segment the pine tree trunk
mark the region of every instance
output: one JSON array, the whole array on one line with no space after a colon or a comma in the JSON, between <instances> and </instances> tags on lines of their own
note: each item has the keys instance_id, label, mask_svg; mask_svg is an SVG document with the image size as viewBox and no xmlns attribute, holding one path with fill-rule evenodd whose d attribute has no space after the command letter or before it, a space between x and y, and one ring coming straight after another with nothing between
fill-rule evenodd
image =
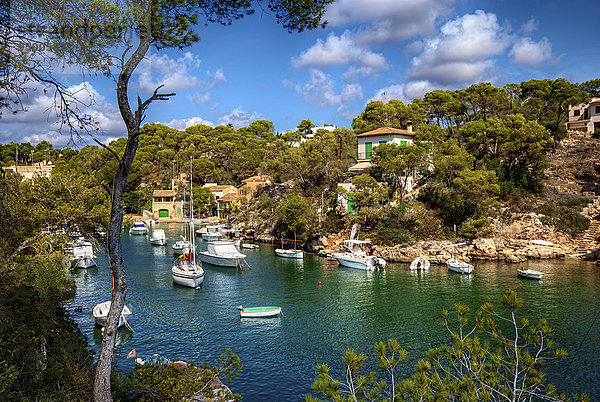
<instances>
[{"instance_id":1,"label":"pine tree trunk","mask_svg":"<svg viewBox=\"0 0 600 402\"><path fill-rule=\"evenodd\" d=\"M101 345L96 371L94 386L94 401L99 402L111 402L112 398L110 382L118 322L125 302L125 297L128 290L123 262L121 239L121 231L123 220L123 195L129 172L137 149L141 123L144 109L151 100L147 101L144 105L139 104L135 114L131 111L128 96L128 84L131 76L149 49L152 38L148 35L143 35L137 48L128 61L123 65L117 85L117 99L120 112L127 129L127 142L124 153L121 157L113 184L113 189L110 220L108 231L108 248L109 266L112 272L112 279L113 285L111 306ZM143 18L148 18L148 14Z\"/></svg>"}]
</instances>

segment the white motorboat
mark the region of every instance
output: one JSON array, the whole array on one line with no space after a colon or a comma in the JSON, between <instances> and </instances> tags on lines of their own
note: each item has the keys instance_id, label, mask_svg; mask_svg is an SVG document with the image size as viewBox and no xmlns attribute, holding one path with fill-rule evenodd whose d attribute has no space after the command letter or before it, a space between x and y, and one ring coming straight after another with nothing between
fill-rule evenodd
<instances>
[{"instance_id":1,"label":"white motorboat","mask_svg":"<svg viewBox=\"0 0 600 402\"><path fill-rule=\"evenodd\" d=\"M70 264L72 268L88 268L96 266L96 256L93 249L92 243L81 238L72 243L72 249L70 259Z\"/></svg>"},{"instance_id":2,"label":"white motorboat","mask_svg":"<svg viewBox=\"0 0 600 402\"><path fill-rule=\"evenodd\" d=\"M176 242L171 246L173 253L178 255L187 254L188 250L191 249L192 245L193 244L189 241L184 239L183 240L179 240Z\"/></svg>"},{"instance_id":3,"label":"white motorboat","mask_svg":"<svg viewBox=\"0 0 600 402\"><path fill-rule=\"evenodd\" d=\"M430 264L429 260L425 257L416 257L411 263L410 266L410 270L421 270L425 271L430 269Z\"/></svg>"},{"instance_id":4,"label":"white motorboat","mask_svg":"<svg viewBox=\"0 0 600 402\"><path fill-rule=\"evenodd\" d=\"M171 268L173 282L180 285L195 288L202 284L204 279L204 271L200 263L197 262L195 250L196 249L194 233L193 206L193 193L192 170L192 158L190 158L190 204L189 227L189 247L182 249L184 253L179 256L179 258L174 261Z\"/></svg>"},{"instance_id":5,"label":"white motorboat","mask_svg":"<svg viewBox=\"0 0 600 402\"><path fill-rule=\"evenodd\" d=\"M472 265L460 260L453 257L454 258L447 259L446 264L449 270L455 272L463 274L470 274L473 270L474 269L473 265Z\"/></svg>"},{"instance_id":6,"label":"white motorboat","mask_svg":"<svg viewBox=\"0 0 600 402\"><path fill-rule=\"evenodd\" d=\"M96 324L102 327L106 326L109 312L111 305L112 301L107 301L98 304L92 309L92 314ZM128 306L124 305L119 320L118 327L123 326L127 321L127 317L131 316L132 312Z\"/></svg>"},{"instance_id":7,"label":"white motorboat","mask_svg":"<svg viewBox=\"0 0 600 402\"><path fill-rule=\"evenodd\" d=\"M246 255L241 253L237 250L233 241L221 240L223 241L218 241L208 242L208 250L199 252L199 257L202 262L218 266L231 267L237 267L241 265Z\"/></svg>"},{"instance_id":8,"label":"white motorboat","mask_svg":"<svg viewBox=\"0 0 600 402\"><path fill-rule=\"evenodd\" d=\"M224 236L220 233L220 226L207 226L206 229L207 231L204 233L202 233L202 239L208 242L222 240L220 239Z\"/></svg>"},{"instance_id":9,"label":"white motorboat","mask_svg":"<svg viewBox=\"0 0 600 402\"><path fill-rule=\"evenodd\" d=\"M136 221L130 229L129 232L130 235L145 235L149 232L144 222L138 221Z\"/></svg>"},{"instance_id":10,"label":"white motorboat","mask_svg":"<svg viewBox=\"0 0 600 402\"><path fill-rule=\"evenodd\" d=\"M352 240L344 240L343 245L346 251L339 253L332 253L333 257L336 258L340 265L352 268L366 270L370 271L375 270L384 270L387 262L382 258L372 255L368 255L364 248L366 245L370 245L370 242L361 240Z\"/></svg>"},{"instance_id":11,"label":"white motorboat","mask_svg":"<svg viewBox=\"0 0 600 402\"><path fill-rule=\"evenodd\" d=\"M259 245L248 243L241 243L240 246L241 248L248 249L258 249L259 247Z\"/></svg>"},{"instance_id":12,"label":"white motorboat","mask_svg":"<svg viewBox=\"0 0 600 402\"><path fill-rule=\"evenodd\" d=\"M166 245L167 243L165 232L163 229L153 229L149 238L149 242L153 245L157 245L162 246Z\"/></svg>"},{"instance_id":13,"label":"white motorboat","mask_svg":"<svg viewBox=\"0 0 600 402\"><path fill-rule=\"evenodd\" d=\"M530 279L542 279L544 273L540 271L529 269L525 269L524 267L520 267L522 268L517 269L518 278L519 277Z\"/></svg>"},{"instance_id":14,"label":"white motorboat","mask_svg":"<svg viewBox=\"0 0 600 402\"><path fill-rule=\"evenodd\" d=\"M302 250L284 249L275 249L275 252L277 256L285 258L302 259L304 255Z\"/></svg>"}]
</instances>

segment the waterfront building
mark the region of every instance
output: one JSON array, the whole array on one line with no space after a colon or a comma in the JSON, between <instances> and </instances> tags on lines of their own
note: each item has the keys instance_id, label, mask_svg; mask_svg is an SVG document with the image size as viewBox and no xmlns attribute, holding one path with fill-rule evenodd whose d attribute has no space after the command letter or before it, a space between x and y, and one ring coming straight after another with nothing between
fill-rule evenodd
<instances>
[{"instance_id":1,"label":"waterfront building","mask_svg":"<svg viewBox=\"0 0 600 402\"><path fill-rule=\"evenodd\" d=\"M238 190L235 186L229 185L219 185L215 183L205 183L203 187L207 188L213 195L217 203L216 207L211 209L211 216L216 216L220 218L225 217L222 211L223 204L219 202L220 199L227 196L231 194L233 196L226 198L228 199L232 197L234 198L238 195Z\"/></svg>"},{"instance_id":2,"label":"waterfront building","mask_svg":"<svg viewBox=\"0 0 600 402\"><path fill-rule=\"evenodd\" d=\"M569 110L569 116L566 125L568 131L579 131L589 133L593 133L596 131L600 130L600 98L592 98L589 103L586 104L570 105Z\"/></svg>"},{"instance_id":3,"label":"waterfront building","mask_svg":"<svg viewBox=\"0 0 600 402\"><path fill-rule=\"evenodd\" d=\"M32 179L36 176L45 177L50 177L52 170L55 166L51 162L47 161L43 161L38 163L34 163L30 165L23 166L17 165L10 166L3 168L6 170L10 170L21 175L26 179Z\"/></svg>"},{"instance_id":4,"label":"waterfront building","mask_svg":"<svg viewBox=\"0 0 600 402\"><path fill-rule=\"evenodd\" d=\"M183 217L182 206L182 201L176 201L176 192L173 188L169 190L154 190L152 197L152 214L154 217L167 222L175 219L179 219Z\"/></svg>"},{"instance_id":5,"label":"waterfront building","mask_svg":"<svg viewBox=\"0 0 600 402\"><path fill-rule=\"evenodd\" d=\"M367 171L372 167L371 160L373 148L379 145L384 144L410 145L413 143L415 134L412 129L412 124L409 123L406 129L400 129L387 127L383 127L363 133L357 135L357 163L348 169L352 172L363 173Z\"/></svg>"},{"instance_id":6,"label":"waterfront building","mask_svg":"<svg viewBox=\"0 0 600 402\"><path fill-rule=\"evenodd\" d=\"M243 180L241 186L240 184L237 188L240 199L248 200L252 198L260 188L264 187L272 183L272 179L268 176L259 175L255 175Z\"/></svg>"}]
</instances>

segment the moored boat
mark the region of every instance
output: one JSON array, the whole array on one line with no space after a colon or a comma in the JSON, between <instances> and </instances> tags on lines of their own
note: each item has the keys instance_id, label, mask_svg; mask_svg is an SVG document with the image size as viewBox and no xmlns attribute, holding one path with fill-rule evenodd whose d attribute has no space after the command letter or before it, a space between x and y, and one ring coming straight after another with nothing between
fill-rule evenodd
<instances>
[{"instance_id":1,"label":"moored boat","mask_svg":"<svg viewBox=\"0 0 600 402\"><path fill-rule=\"evenodd\" d=\"M237 308L240 312L240 318L262 318L275 317L281 314L281 307L275 306L268 306L245 308L242 306L238 306Z\"/></svg>"},{"instance_id":2,"label":"moored boat","mask_svg":"<svg viewBox=\"0 0 600 402\"><path fill-rule=\"evenodd\" d=\"M540 279L543 277L544 273L540 271L529 269L527 269L523 267L517 269L517 273L518 277L520 277L530 279Z\"/></svg>"},{"instance_id":3,"label":"moored boat","mask_svg":"<svg viewBox=\"0 0 600 402\"><path fill-rule=\"evenodd\" d=\"M410 266L410 270L421 270L425 271L430 269L430 264L429 260L425 257L416 257L411 263Z\"/></svg>"},{"instance_id":4,"label":"moored boat","mask_svg":"<svg viewBox=\"0 0 600 402\"><path fill-rule=\"evenodd\" d=\"M364 249L365 246L370 245L370 242L362 240L355 240L351 239L349 240L344 240L343 245L346 251L339 253L333 253L332 256L338 261L341 266L358 269L366 270L370 271L375 270L384 270L387 262L382 258L373 255L369 255Z\"/></svg>"},{"instance_id":5,"label":"moored boat","mask_svg":"<svg viewBox=\"0 0 600 402\"><path fill-rule=\"evenodd\" d=\"M207 226L206 229L207 231L204 233L202 233L202 239L208 242L212 241L216 241L220 240L223 236L220 232L220 226Z\"/></svg>"},{"instance_id":6,"label":"moored boat","mask_svg":"<svg viewBox=\"0 0 600 402\"><path fill-rule=\"evenodd\" d=\"M473 270L474 269L473 265L469 264L465 262L454 258L449 258L446 262L448 269L451 271L463 274L470 274Z\"/></svg>"},{"instance_id":7,"label":"moored boat","mask_svg":"<svg viewBox=\"0 0 600 402\"><path fill-rule=\"evenodd\" d=\"M162 229L153 229L149 238L149 242L153 245L158 245L162 246L166 245L166 238L165 231Z\"/></svg>"},{"instance_id":8,"label":"moored boat","mask_svg":"<svg viewBox=\"0 0 600 402\"><path fill-rule=\"evenodd\" d=\"M192 246L191 242L187 240L183 239L184 240L179 240L172 245L171 248L174 254L178 255L187 254L188 251Z\"/></svg>"},{"instance_id":9,"label":"moored boat","mask_svg":"<svg viewBox=\"0 0 600 402\"><path fill-rule=\"evenodd\" d=\"M199 252L199 257L202 262L218 266L231 267L236 267L241 266L246 255L241 253L237 250L233 241L222 240L218 241L208 242L207 251L203 251Z\"/></svg>"},{"instance_id":10,"label":"moored boat","mask_svg":"<svg viewBox=\"0 0 600 402\"><path fill-rule=\"evenodd\" d=\"M96 256L93 249L92 243L81 238L72 243L71 253L70 260L70 264L72 268L90 268L96 266Z\"/></svg>"},{"instance_id":11,"label":"moored boat","mask_svg":"<svg viewBox=\"0 0 600 402\"><path fill-rule=\"evenodd\" d=\"M248 243L241 243L240 246L241 248L248 249L255 249L259 248L259 245Z\"/></svg>"},{"instance_id":12,"label":"moored boat","mask_svg":"<svg viewBox=\"0 0 600 402\"><path fill-rule=\"evenodd\" d=\"M144 222L138 221L136 221L130 229L129 232L130 235L145 235L149 232Z\"/></svg>"},{"instance_id":13,"label":"moored boat","mask_svg":"<svg viewBox=\"0 0 600 402\"><path fill-rule=\"evenodd\" d=\"M93 309L92 312L93 317L96 324L102 327L106 326L107 322L108 316L112 302L110 301L106 301L96 305ZM128 306L124 305L119 320L118 327L123 326L127 321L127 317L131 316L132 312Z\"/></svg>"},{"instance_id":14,"label":"moored boat","mask_svg":"<svg viewBox=\"0 0 600 402\"><path fill-rule=\"evenodd\" d=\"M285 258L302 259L304 255L302 250L282 249L275 249L275 252L277 256Z\"/></svg>"}]
</instances>

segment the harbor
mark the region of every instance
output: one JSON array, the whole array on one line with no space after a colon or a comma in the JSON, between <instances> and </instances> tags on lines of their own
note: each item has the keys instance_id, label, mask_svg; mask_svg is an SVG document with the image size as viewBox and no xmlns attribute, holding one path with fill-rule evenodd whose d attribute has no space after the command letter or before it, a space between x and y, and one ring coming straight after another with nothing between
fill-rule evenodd
<instances>
[{"instance_id":1,"label":"harbor","mask_svg":"<svg viewBox=\"0 0 600 402\"><path fill-rule=\"evenodd\" d=\"M476 261L471 275L452 273L444 265L432 264L428 271L410 271L409 264L388 263L384 270L366 271L328 263L326 258L305 252L303 259L279 258L275 253L277 245L258 243L259 248L243 250L246 255L242 267L229 268L203 264L205 279L198 291L173 284L170 267L176 257L169 246L184 234L184 224L161 224L157 226L166 232L167 246L152 246L146 236L122 235L124 261L129 289L126 301L132 312L128 320L135 332L116 348L115 361L119 371L134 368L134 359L125 358L135 348L138 357L149 358L156 354L173 361L180 360L192 363L211 362L228 348L233 349L243 363L243 371L229 386L247 401L270 400L300 400L310 393L316 365L325 362L331 366L332 373L339 376L342 368L341 360L347 348L370 355L375 343L395 337L408 352L408 360L402 364L401 375L406 378L412 375L415 363L424 357L427 350L448 340L448 333L440 326L442 309L452 310L456 302L466 304L474 312L484 303L489 302L499 307L499 300L505 289L515 290L526 302L521 314L533 321L545 318L555 330L557 346L567 350L569 358L548 364L547 379L565 394L586 392L592 401L600 399L600 334L597 320L600 309L600 284L595 263L578 260L535 260L522 264L527 268L544 272L540 281L518 279L515 264ZM77 284L77 294L67 307L97 353L100 347L94 340L94 320L90 311L97 303L110 299L111 279L105 250L97 249L97 267L74 270L72 274ZM281 315L273 318L240 318L239 305L249 306L281 306ZM198 252L206 250L208 245L197 236ZM370 357L366 363L376 367L374 359Z\"/></svg>"}]
</instances>

